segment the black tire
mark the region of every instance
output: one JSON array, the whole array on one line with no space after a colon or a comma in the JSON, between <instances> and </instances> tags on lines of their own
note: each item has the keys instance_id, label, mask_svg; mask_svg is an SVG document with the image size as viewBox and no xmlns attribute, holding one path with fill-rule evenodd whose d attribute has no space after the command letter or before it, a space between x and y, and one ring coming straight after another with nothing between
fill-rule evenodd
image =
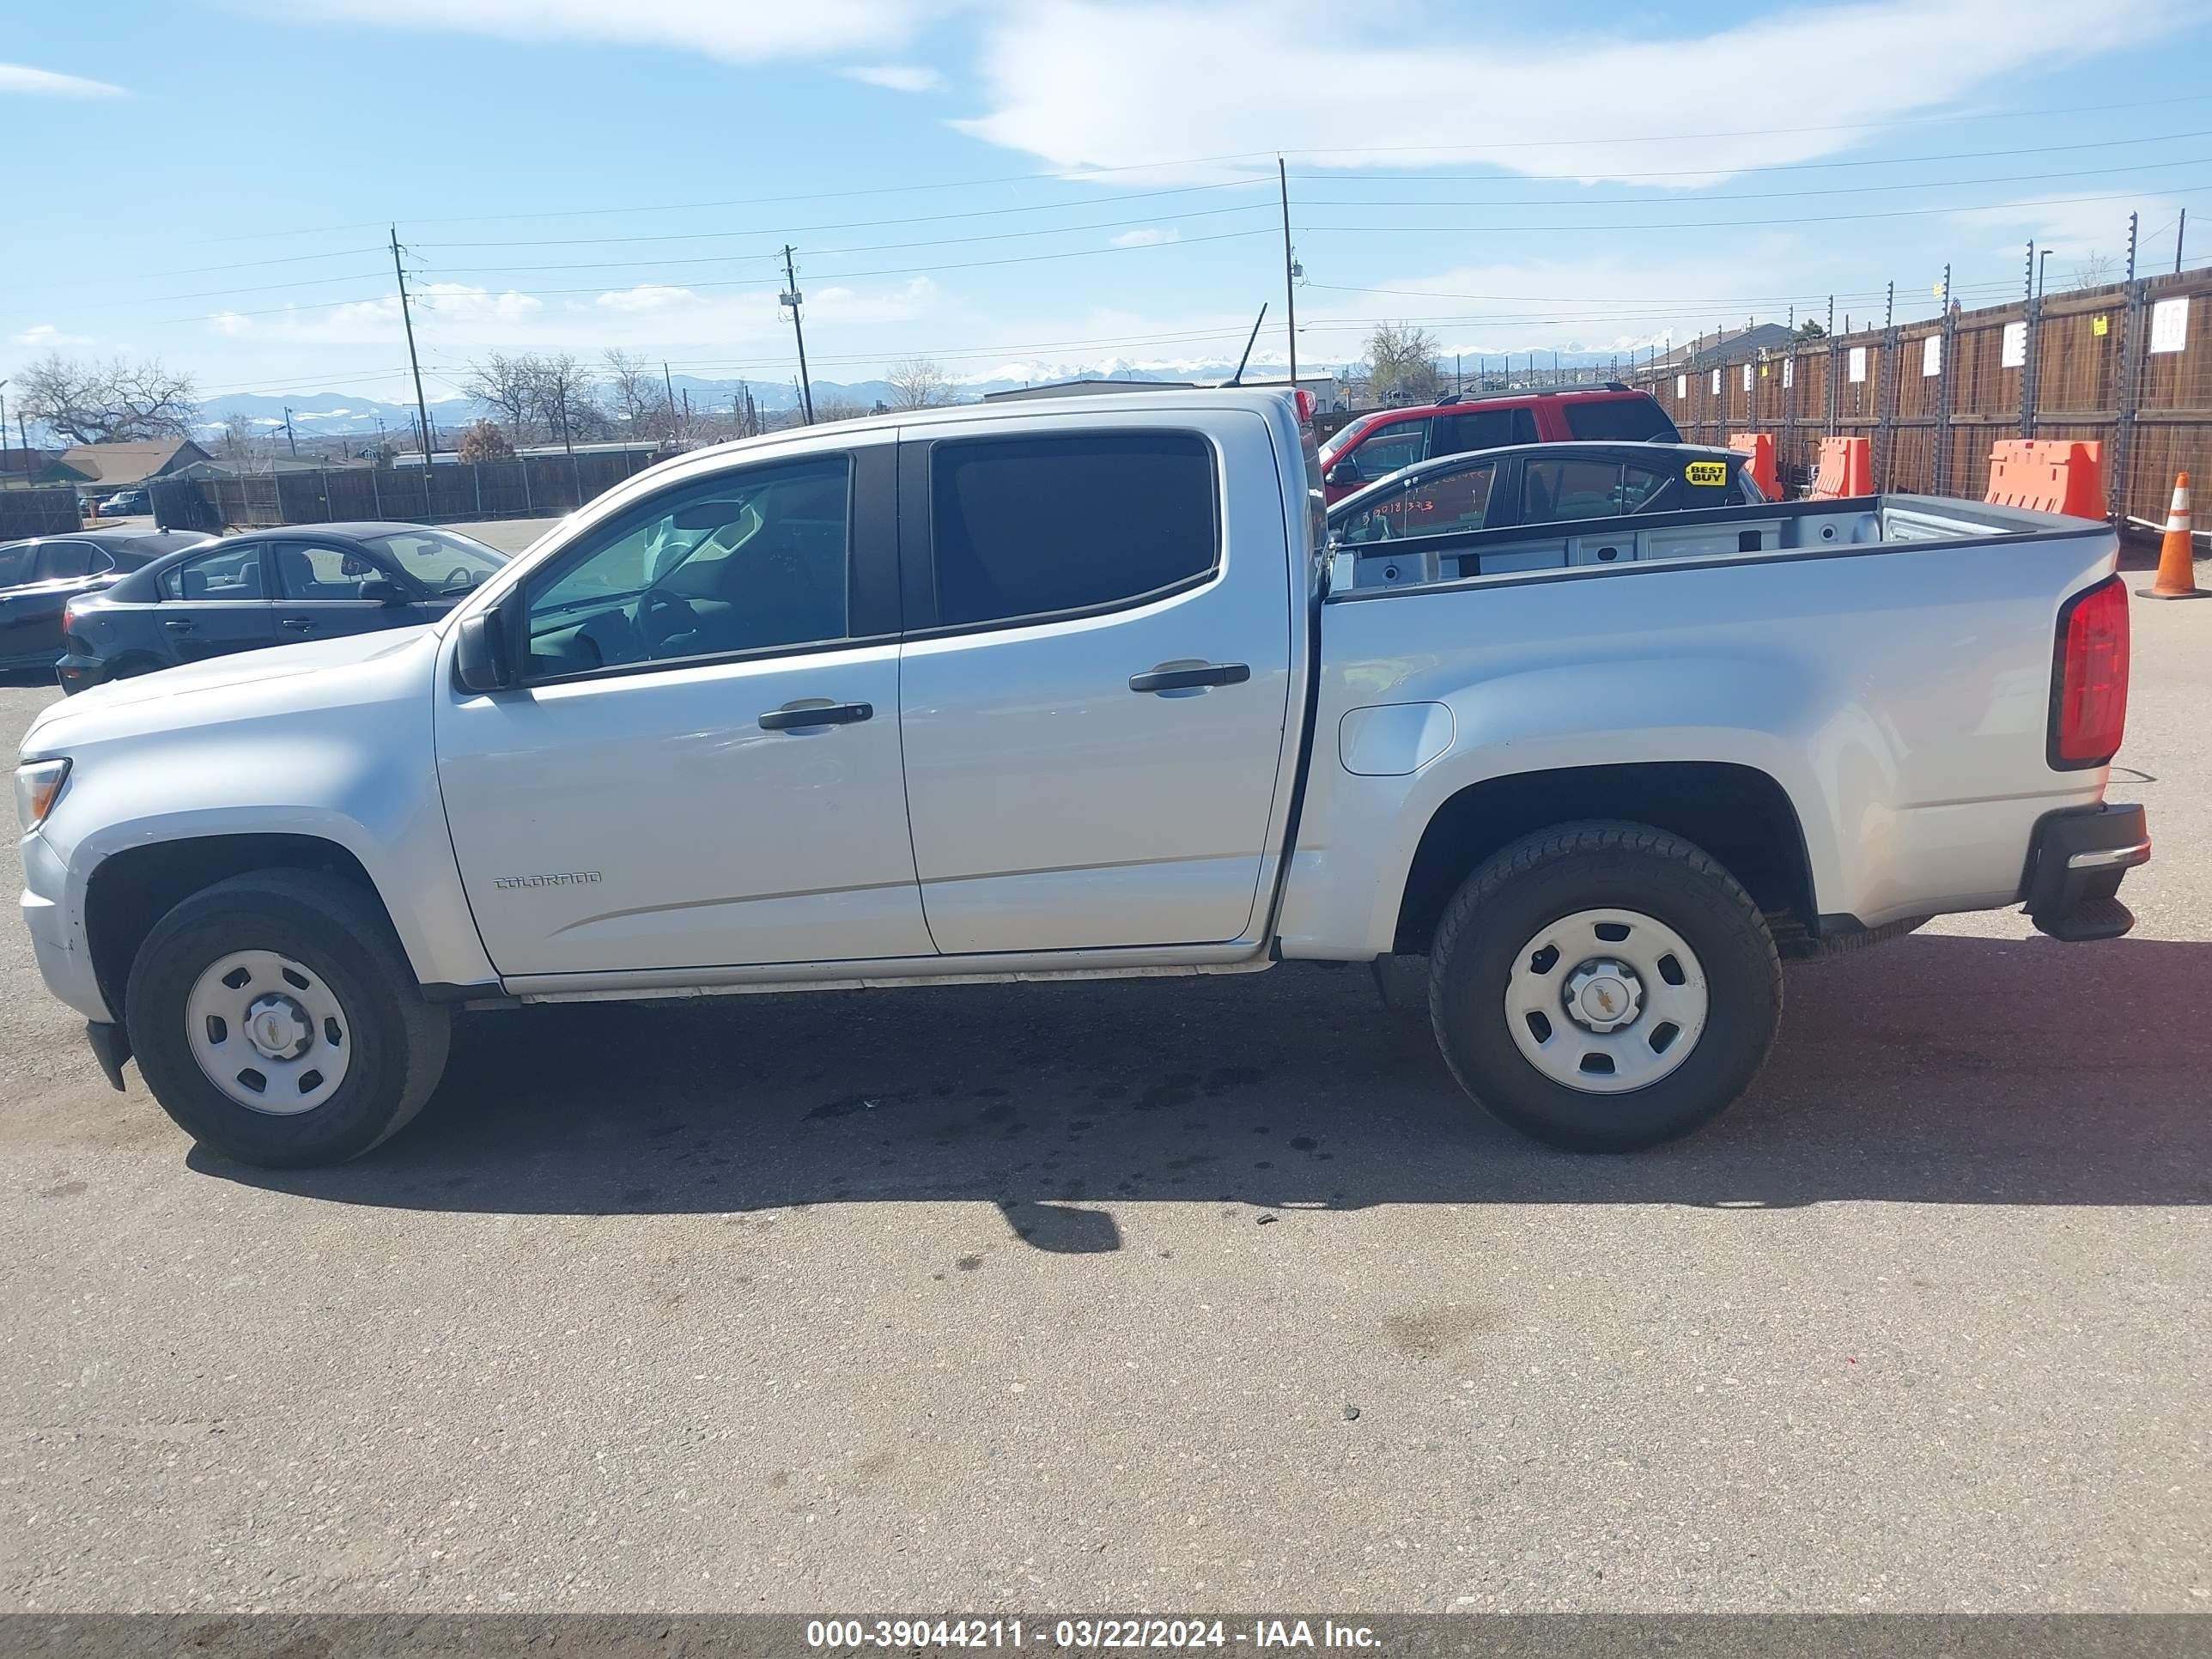
<instances>
[{"instance_id":1,"label":"black tire","mask_svg":"<svg viewBox=\"0 0 2212 1659\"><path fill-rule=\"evenodd\" d=\"M241 1162L267 1168L295 1168L340 1163L366 1152L404 1127L427 1102L445 1066L450 1038L450 1011L425 1002L386 918L370 897L349 883L319 872L279 869L249 873L220 882L183 900L154 927L131 966L126 995L126 1023L133 1052L151 1093L172 1118L198 1142ZM221 957L241 950L273 950L322 977L343 1008L352 1044L344 1079L322 1105L292 1115L275 1115L238 1104L211 1082L191 1052L185 1029L186 1000L204 969Z\"/></svg>"},{"instance_id":2,"label":"black tire","mask_svg":"<svg viewBox=\"0 0 2212 1659\"><path fill-rule=\"evenodd\" d=\"M1620 822L1583 822L1547 829L1506 847L1474 870L1445 909L1433 946L1430 987L1431 1022L1450 1070L1470 1097L1510 1126L1540 1141L1576 1152L1640 1151L1685 1135L1717 1116L1746 1091L1765 1059L1779 1025L1783 981L1775 944L1759 908L1727 871L1694 845L1649 826ZM1693 1048L1673 1072L1641 1089L1592 1094L1553 1080L1525 1057L1509 1028L1505 993L1522 945L1545 927L1585 908L1640 911L1674 930L1698 957L1710 996L1706 1023Z\"/></svg>"}]
</instances>

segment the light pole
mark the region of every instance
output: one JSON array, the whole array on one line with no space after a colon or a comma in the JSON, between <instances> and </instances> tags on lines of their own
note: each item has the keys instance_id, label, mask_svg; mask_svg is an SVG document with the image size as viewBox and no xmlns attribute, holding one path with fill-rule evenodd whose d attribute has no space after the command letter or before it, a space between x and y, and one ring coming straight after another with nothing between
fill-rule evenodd
<instances>
[{"instance_id":1,"label":"light pole","mask_svg":"<svg viewBox=\"0 0 2212 1659\"><path fill-rule=\"evenodd\" d=\"M0 379L0 475L4 475L6 469L4 459L8 448L5 412L4 387L10 382ZM27 478L28 476L28 464L27 459Z\"/></svg>"},{"instance_id":2,"label":"light pole","mask_svg":"<svg viewBox=\"0 0 2212 1659\"><path fill-rule=\"evenodd\" d=\"M2038 261L2037 288L2037 297L2040 300L2046 287L2045 276L2048 259L2055 250L2048 246L2039 251Z\"/></svg>"}]
</instances>

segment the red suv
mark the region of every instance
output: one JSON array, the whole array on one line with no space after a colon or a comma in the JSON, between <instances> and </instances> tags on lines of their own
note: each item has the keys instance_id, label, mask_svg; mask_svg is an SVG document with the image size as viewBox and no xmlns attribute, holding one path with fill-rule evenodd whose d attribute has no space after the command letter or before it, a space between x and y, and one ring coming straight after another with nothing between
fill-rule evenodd
<instances>
[{"instance_id":1,"label":"red suv","mask_svg":"<svg viewBox=\"0 0 2212 1659\"><path fill-rule=\"evenodd\" d=\"M1617 382L1590 388L1455 396L1431 407L1379 410L1360 416L1334 434L1320 450L1327 500L1331 503L1407 465L1438 455L1540 442L1580 441L1680 442L1680 432L1663 410L1649 394Z\"/></svg>"}]
</instances>

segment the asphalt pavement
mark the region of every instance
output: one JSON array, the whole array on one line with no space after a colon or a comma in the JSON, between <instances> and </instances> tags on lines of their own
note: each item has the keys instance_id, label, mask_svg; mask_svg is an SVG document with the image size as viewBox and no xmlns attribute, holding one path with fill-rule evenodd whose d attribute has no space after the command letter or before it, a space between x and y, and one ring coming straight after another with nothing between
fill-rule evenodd
<instances>
[{"instance_id":1,"label":"asphalt pavement","mask_svg":"<svg viewBox=\"0 0 2212 1659\"><path fill-rule=\"evenodd\" d=\"M1691 1142L1637 1158L1579 1159L1520 1142L1459 1097L1419 1020L1382 1009L1364 971L1284 969L1248 980L1015 986L524 1010L470 1019L440 1095L402 1139L342 1170L271 1176L193 1151L143 1091L110 1091L11 921L0 939L0 1607L19 1610L1153 1610L1324 1606L1338 1610L2212 1610L2212 605L2138 605L2131 732L2112 793L2147 803L2159 854L2126 887L2142 924L2127 940L2062 947L2008 914L1949 920L1881 951L1790 972L1784 1036L1751 1097ZM50 690L0 690L0 732L12 744Z\"/></svg>"}]
</instances>

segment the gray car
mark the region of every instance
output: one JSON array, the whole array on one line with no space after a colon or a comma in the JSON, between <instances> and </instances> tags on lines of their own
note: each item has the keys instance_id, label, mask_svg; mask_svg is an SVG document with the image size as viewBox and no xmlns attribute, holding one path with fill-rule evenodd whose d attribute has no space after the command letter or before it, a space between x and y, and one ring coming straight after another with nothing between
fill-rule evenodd
<instances>
[{"instance_id":1,"label":"gray car","mask_svg":"<svg viewBox=\"0 0 2212 1659\"><path fill-rule=\"evenodd\" d=\"M392 521L282 527L240 535L149 563L102 592L82 598L68 607L57 674L66 691L232 653L434 621L506 561L506 555L451 530Z\"/></svg>"}]
</instances>

